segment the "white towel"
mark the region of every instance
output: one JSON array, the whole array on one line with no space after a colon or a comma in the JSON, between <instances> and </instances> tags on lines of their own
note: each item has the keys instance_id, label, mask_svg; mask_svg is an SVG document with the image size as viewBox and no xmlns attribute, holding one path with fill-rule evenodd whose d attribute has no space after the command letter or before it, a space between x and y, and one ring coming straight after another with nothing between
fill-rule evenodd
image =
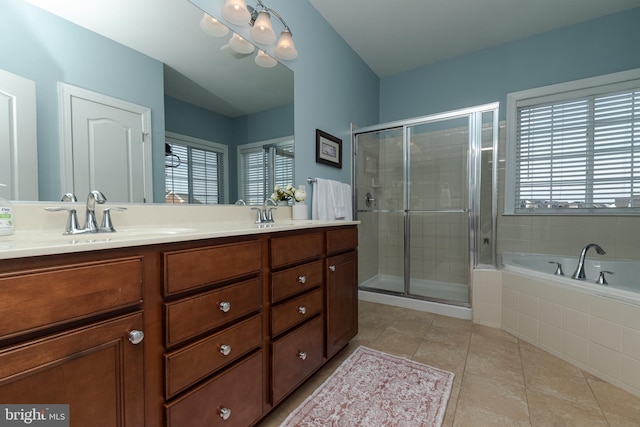
<instances>
[{"instance_id":1,"label":"white towel","mask_svg":"<svg viewBox=\"0 0 640 427\"><path fill-rule=\"evenodd\" d=\"M317 178L313 188L312 211L312 219L317 220L329 221L338 220L352 220L352 212L351 189L350 184L345 184L337 181Z\"/></svg>"}]
</instances>

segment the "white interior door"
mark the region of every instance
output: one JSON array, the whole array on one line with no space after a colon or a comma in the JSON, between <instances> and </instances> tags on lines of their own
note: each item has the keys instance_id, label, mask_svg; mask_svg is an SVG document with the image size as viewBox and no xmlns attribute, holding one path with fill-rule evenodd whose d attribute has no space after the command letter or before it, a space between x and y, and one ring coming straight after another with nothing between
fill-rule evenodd
<instances>
[{"instance_id":1,"label":"white interior door","mask_svg":"<svg viewBox=\"0 0 640 427\"><path fill-rule=\"evenodd\" d=\"M151 139L147 130L150 126L150 112L148 108L62 84L65 116L63 120L67 131L65 149L67 166L63 168L67 173L63 189L71 188L74 193L80 199L93 190L100 190L110 202L128 202L141 203L152 201L151 162Z\"/></svg>"},{"instance_id":2,"label":"white interior door","mask_svg":"<svg viewBox=\"0 0 640 427\"><path fill-rule=\"evenodd\" d=\"M0 197L15 200L38 200L38 171L36 125L36 96L35 83L28 79L5 71L0 69L0 182L8 186L0 188Z\"/></svg>"}]
</instances>

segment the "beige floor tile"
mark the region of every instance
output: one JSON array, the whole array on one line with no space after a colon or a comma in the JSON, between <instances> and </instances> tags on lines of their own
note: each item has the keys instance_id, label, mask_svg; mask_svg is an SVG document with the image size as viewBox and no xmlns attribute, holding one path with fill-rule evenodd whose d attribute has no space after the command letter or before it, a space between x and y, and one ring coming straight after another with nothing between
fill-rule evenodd
<instances>
[{"instance_id":1,"label":"beige floor tile","mask_svg":"<svg viewBox=\"0 0 640 427\"><path fill-rule=\"evenodd\" d=\"M420 344L412 359L441 369L462 373L465 366L467 354L467 349L463 347L446 344L434 341L423 340Z\"/></svg>"},{"instance_id":2,"label":"beige floor tile","mask_svg":"<svg viewBox=\"0 0 640 427\"><path fill-rule=\"evenodd\" d=\"M474 425L466 423L476 419L477 425L517 425L528 425L529 421L526 392L524 386L479 376L465 372L463 377L454 421L454 425Z\"/></svg>"},{"instance_id":3,"label":"beige floor tile","mask_svg":"<svg viewBox=\"0 0 640 427\"><path fill-rule=\"evenodd\" d=\"M360 301L359 312L359 334L349 345L291 396L276 408L272 414L260 423L260 427L278 427L285 417L316 389L359 344L453 372L456 374L443 425L447 427L524 426L544 427L567 426L606 426L617 427L640 426L640 399L577 368L572 365L501 330L473 324L469 321L373 303Z\"/></svg>"},{"instance_id":4,"label":"beige floor tile","mask_svg":"<svg viewBox=\"0 0 640 427\"><path fill-rule=\"evenodd\" d=\"M560 399L556 397L527 388L527 396L532 426L574 426L578 427L587 426L591 427L602 426L609 426L604 415L596 403L589 405L582 404L568 399Z\"/></svg>"},{"instance_id":5,"label":"beige floor tile","mask_svg":"<svg viewBox=\"0 0 640 427\"><path fill-rule=\"evenodd\" d=\"M467 358L465 368L465 375L468 373L482 377L498 380L502 382L506 382L524 387L524 378L521 364L519 356L510 353L490 352L480 351L482 352L472 352L470 348Z\"/></svg>"},{"instance_id":6,"label":"beige floor tile","mask_svg":"<svg viewBox=\"0 0 640 427\"><path fill-rule=\"evenodd\" d=\"M630 420L634 421L636 425L640 425L640 398L633 395L621 389L603 381L591 377L588 381L595 396L605 414L616 414Z\"/></svg>"}]
</instances>

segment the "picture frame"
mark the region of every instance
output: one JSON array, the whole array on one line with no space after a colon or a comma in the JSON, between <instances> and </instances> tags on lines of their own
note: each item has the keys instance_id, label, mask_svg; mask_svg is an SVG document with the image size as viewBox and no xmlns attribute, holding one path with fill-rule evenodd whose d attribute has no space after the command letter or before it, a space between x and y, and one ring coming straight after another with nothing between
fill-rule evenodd
<instances>
[{"instance_id":1,"label":"picture frame","mask_svg":"<svg viewBox=\"0 0 640 427\"><path fill-rule=\"evenodd\" d=\"M341 169L342 167L342 140L318 129L316 129L316 163L321 163Z\"/></svg>"}]
</instances>

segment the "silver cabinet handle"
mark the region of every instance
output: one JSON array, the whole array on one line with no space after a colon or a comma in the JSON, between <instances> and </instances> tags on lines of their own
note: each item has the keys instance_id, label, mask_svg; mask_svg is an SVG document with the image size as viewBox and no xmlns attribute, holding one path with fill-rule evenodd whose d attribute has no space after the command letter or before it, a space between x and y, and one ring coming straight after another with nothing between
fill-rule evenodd
<instances>
[{"instance_id":1,"label":"silver cabinet handle","mask_svg":"<svg viewBox=\"0 0 640 427\"><path fill-rule=\"evenodd\" d=\"M231 415L231 411L229 408L223 407L221 409L220 407L219 413L220 417L224 420L228 420L229 419Z\"/></svg>"},{"instance_id":2,"label":"silver cabinet handle","mask_svg":"<svg viewBox=\"0 0 640 427\"><path fill-rule=\"evenodd\" d=\"M306 282L306 276L303 275L298 277L298 282L302 284L305 284Z\"/></svg>"},{"instance_id":3,"label":"silver cabinet handle","mask_svg":"<svg viewBox=\"0 0 640 427\"><path fill-rule=\"evenodd\" d=\"M223 302L222 301L219 305L219 309L223 312L229 312L231 307L231 303L227 301Z\"/></svg>"},{"instance_id":4,"label":"silver cabinet handle","mask_svg":"<svg viewBox=\"0 0 640 427\"><path fill-rule=\"evenodd\" d=\"M138 330L133 330L129 332L128 337L129 341L133 344L136 345L142 342L144 338L144 334L142 331Z\"/></svg>"},{"instance_id":5,"label":"silver cabinet handle","mask_svg":"<svg viewBox=\"0 0 640 427\"><path fill-rule=\"evenodd\" d=\"M336 266L334 265L330 265L329 268L330 271L334 272L336 270Z\"/></svg>"},{"instance_id":6,"label":"silver cabinet handle","mask_svg":"<svg viewBox=\"0 0 640 427\"><path fill-rule=\"evenodd\" d=\"M299 353L298 351L298 356L302 361L306 360L307 356L306 352L301 351Z\"/></svg>"},{"instance_id":7,"label":"silver cabinet handle","mask_svg":"<svg viewBox=\"0 0 640 427\"><path fill-rule=\"evenodd\" d=\"M229 355L231 352L231 346L229 345L224 344L220 346L220 353L224 355L225 356Z\"/></svg>"},{"instance_id":8,"label":"silver cabinet handle","mask_svg":"<svg viewBox=\"0 0 640 427\"><path fill-rule=\"evenodd\" d=\"M303 315L306 314L307 310L306 306L302 306L298 307L298 310L299 314Z\"/></svg>"}]
</instances>

